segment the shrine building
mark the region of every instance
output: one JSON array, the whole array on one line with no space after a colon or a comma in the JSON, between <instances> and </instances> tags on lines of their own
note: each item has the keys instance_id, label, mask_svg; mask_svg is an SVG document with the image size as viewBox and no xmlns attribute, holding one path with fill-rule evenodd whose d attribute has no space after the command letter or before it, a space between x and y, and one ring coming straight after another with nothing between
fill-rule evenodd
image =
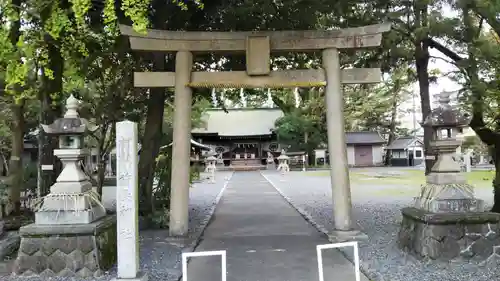
<instances>
[{"instance_id":1,"label":"shrine building","mask_svg":"<svg viewBox=\"0 0 500 281\"><path fill-rule=\"evenodd\" d=\"M202 118L204 125L200 128L196 128L191 131L193 140L210 148L217 153L218 164L234 168L243 167L259 169L266 167L266 161L269 153L276 159L286 147L281 146L274 130L276 120L283 116L283 112L278 108L234 108L225 110L213 108L207 110ZM347 159L349 166L378 166L383 164L383 157L385 141L378 132L346 132Z\"/></svg>"},{"instance_id":2,"label":"shrine building","mask_svg":"<svg viewBox=\"0 0 500 281\"><path fill-rule=\"evenodd\" d=\"M204 124L202 128L196 128L191 131L193 139L200 143L210 146L217 154L219 160L219 164L224 164L224 166L252 166L256 167L265 166L268 153L269 152L275 157L279 156L281 149L274 131L274 125L276 120L283 116L283 112L277 108L236 108L232 109L227 109L227 113L221 109L208 109L202 119Z\"/></svg>"}]
</instances>

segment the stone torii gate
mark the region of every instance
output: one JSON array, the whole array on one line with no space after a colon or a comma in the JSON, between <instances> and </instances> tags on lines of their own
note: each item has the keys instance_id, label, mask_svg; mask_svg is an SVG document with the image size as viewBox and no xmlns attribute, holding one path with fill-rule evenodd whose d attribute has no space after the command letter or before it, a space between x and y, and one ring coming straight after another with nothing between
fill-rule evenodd
<instances>
[{"instance_id":1,"label":"stone torii gate","mask_svg":"<svg viewBox=\"0 0 500 281\"><path fill-rule=\"evenodd\" d=\"M351 198L344 126L342 84L379 83L381 79L381 70L376 68L364 69L341 69L339 62L339 50L380 46L382 33L390 30L390 24L379 24L361 27L324 31L269 31L247 32L197 32L149 30L146 35L135 32L130 26L120 25L121 34L129 37L131 49L139 51L162 52L176 52L175 72L134 72L134 87L175 87L172 162L172 169L170 219L170 235L181 236L188 234L188 226L189 176L192 88L284 88L326 86L327 129L332 195L334 210L335 230L341 233L353 230L351 214ZM246 53L246 71L206 72L193 72L193 53L215 53L226 53L235 52ZM323 69L286 70L270 71L271 52L312 52L321 50Z\"/></svg>"}]
</instances>

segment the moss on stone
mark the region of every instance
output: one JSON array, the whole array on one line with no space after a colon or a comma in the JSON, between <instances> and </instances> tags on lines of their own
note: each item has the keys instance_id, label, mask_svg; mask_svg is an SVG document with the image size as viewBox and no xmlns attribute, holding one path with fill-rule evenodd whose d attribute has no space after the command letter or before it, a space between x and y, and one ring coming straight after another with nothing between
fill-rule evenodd
<instances>
[{"instance_id":1,"label":"moss on stone","mask_svg":"<svg viewBox=\"0 0 500 281\"><path fill-rule=\"evenodd\" d=\"M99 261L101 269L106 270L110 269L117 261L117 238L116 227L113 223L113 225L107 226L106 230L104 230L96 237L98 249L100 254Z\"/></svg>"}]
</instances>

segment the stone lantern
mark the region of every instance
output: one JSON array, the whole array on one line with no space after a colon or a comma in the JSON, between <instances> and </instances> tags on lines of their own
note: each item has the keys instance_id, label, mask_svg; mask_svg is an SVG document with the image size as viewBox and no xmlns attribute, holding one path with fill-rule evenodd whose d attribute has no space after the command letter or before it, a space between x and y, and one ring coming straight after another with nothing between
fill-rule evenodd
<instances>
[{"instance_id":1,"label":"stone lantern","mask_svg":"<svg viewBox=\"0 0 500 281\"><path fill-rule=\"evenodd\" d=\"M88 151L84 147L84 139L85 135L96 130L98 127L84 118L79 118L78 110L80 101L72 95L66 100L66 107L67 111L63 118L56 119L51 125L41 125L44 132L50 135L57 136L59 140L59 148L54 150L54 155L58 157L63 164L63 169L56 180L55 184L51 186L50 192L44 199L38 211L35 215L35 224L56 224L89 223L105 215L105 210L99 202L94 202L98 199L92 192L92 185L89 178L85 173L81 165L81 160L88 156Z\"/></svg>"},{"instance_id":2,"label":"stone lantern","mask_svg":"<svg viewBox=\"0 0 500 281\"><path fill-rule=\"evenodd\" d=\"M433 110L423 123L422 126L432 128L434 133L433 138L430 144L432 149L437 155L437 159L426 179L427 184L422 187L422 191L420 195L416 200L416 207L435 212L464 211L482 211L482 202L474 198L473 186L467 184L465 176L461 171L461 166L456 156L456 150L461 145L461 141L457 139L457 135L461 128L467 127L471 118L467 113L463 113L449 104L450 100L450 92L443 92L439 94L439 107Z\"/></svg>"},{"instance_id":3,"label":"stone lantern","mask_svg":"<svg viewBox=\"0 0 500 281\"><path fill-rule=\"evenodd\" d=\"M67 110L63 118L56 119L51 125L42 125L42 129L48 134L59 138L59 148L54 150L54 155L60 159L64 166L54 185L51 186L50 193L37 202L37 211L35 215L35 223L24 226L19 229L21 240L17 258L14 263L13 270L14 275L40 277L44 279L57 276L62 277L76 276L86 278L92 278L100 276L110 269L116 260L117 244L116 235L116 216L107 215L98 194L93 191L90 179L84 172L80 161L89 153L84 147L84 137L88 132L96 131L97 127L78 115L79 102L72 94L66 101Z\"/></svg>"},{"instance_id":4,"label":"stone lantern","mask_svg":"<svg viewBox=\"0 0 500 281\"><path fill-rule=\"evenodd\" d=\"M206 167L205 171L209 173L210 175L210 183L215 183L215 175L217 159L214 155L211 155L206 158Z\"/></svg>"},{"instance_id":5,"label":"stone lantern","mask_svg":"<svg viewBox=\"0 0 500 281\"><path fill-rule=\"evenodd\" d=\"M440 105L425 119L422 125L433 129L434 135L430 145L437 155L437 160L428 175L419 195L415 200L414 206L401 209L403 218L398 238L398 243L401 248L420 258L426 258L444 260L450 260L461 257L468 258L474 257L487 258L493 254L494 246L500 245L500 214L484 212L483 201L475 198L473 186L468 184L465 177L461 172L461 168L455 156L457 148L461 145L461 141L456 138L458 130L468 125L470 119L469 115L464 113L450 105L450 92L444 92L439 95Z\"/></svg>"},{"instance_id":6,"label":"stone lantern","mask_svg":"<svg viewBox=\"0 0 500 281\"><path fill-rule=\"evenodd\" d=\"M281 155L277 158L279 162L278 161L278 166L277 170L280 171L282 171L282 173L289 172L289 156L286 155L284 150L282 150Z\"/></svg>"}]
</instances>

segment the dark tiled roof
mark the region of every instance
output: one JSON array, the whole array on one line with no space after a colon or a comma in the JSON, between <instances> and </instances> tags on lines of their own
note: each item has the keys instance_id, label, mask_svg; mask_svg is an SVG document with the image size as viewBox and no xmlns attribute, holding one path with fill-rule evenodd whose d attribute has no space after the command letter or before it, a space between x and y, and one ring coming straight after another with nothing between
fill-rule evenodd
<instances>
[{"instance_id":1,"label":"dark tiled roof","mask_svg":"<svg viewBox=\"0 0 500 281\"><path fill-rule=\"evenodd\" d=\"M346 144L352 144L350 145L357 144L383 144L386 142L385 141L378 132L375 132L367 131L365 132L346 132Z\"/></svg>"},{"instance_id":2,"label":"dark tiled roof","mask_svg":"<svg viewBox=\"0 0 500 281\"><path fill-rule=\"evenodd\" d=\"M411 145L414 140L419 140L418 138L410 137L399 137L390 144L386 149L405 149L410 145Z\"/></svg>"}]
</instances>

